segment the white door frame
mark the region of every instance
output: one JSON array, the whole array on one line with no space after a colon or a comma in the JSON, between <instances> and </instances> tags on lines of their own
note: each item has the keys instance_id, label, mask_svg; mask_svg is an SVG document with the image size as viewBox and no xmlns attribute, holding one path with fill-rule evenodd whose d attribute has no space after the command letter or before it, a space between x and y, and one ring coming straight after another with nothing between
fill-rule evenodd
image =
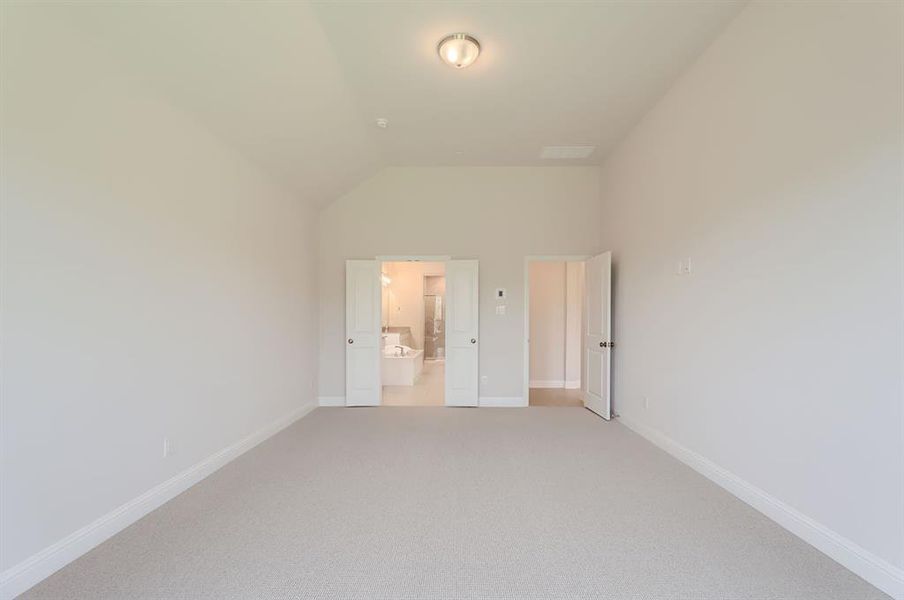
<instances>
[{"instance_id":1,"label":"white door frame","mask_svg":"<svg viewBox=\"0 0 904 600\"><path fill-rule=\"evenodd\" d=\"M440 262L445 263L453 258L448 255L379 255L374 258L380 263L382 273L382 263L389 262ZM382 334L382 315L383 309L382 302L383 294L381 293L380 298L381 332ZM382 406L382 384L380 395ZM445 372L445 362L443 368Z\"/></svg>"},{"instance_id":2,"label":"white door frame","mask_svg":"<svg viewBox=\"0 0 904 600\"><path fill-rule=\"evenodd\" d=\"M524 325L523 348L523 406L529 406L530 354L529 340L530 336L530 286L529 267L531 262L583 262L590 259L593 255L527 255L524 260ZM582 355L583 353L583 342L582 344Z\"/></svg>"},{"instance_id":3,"label":"white door frame","mask_svg":"<svg viewBox=\"0 0 904 600\"><path fill-rule=\"evenodd\" d=\"M445 262L450 260L453 258L448 255L377 255L374 260L385 262L408 262L412 261L423 262Z\"/></svg>"}]
</instances>

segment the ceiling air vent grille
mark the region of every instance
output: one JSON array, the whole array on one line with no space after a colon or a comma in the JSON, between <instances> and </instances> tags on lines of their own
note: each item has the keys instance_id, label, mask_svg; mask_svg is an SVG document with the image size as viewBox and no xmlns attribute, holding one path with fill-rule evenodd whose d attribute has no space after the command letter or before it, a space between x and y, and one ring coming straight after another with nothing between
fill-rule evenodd
<instances>
[{"instance_id":1,"label":"ceiling air vent grille","mask_svg":"<svg viewBox=\"0 0 904 600\"><path fill-rule=\"evenodd\" d=\"M587 158L595 150L596 146L543 146L540 157L542 159L578 159Z\"/></svg>"}]
</instances>

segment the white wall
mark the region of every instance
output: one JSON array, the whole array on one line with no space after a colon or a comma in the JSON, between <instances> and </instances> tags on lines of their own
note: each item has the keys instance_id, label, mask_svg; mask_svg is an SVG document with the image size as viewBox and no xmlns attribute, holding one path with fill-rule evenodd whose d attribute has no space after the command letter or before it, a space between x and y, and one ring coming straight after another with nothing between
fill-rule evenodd
<instances>
[{"instance_id":1,"label":"white wall","mask_svg":"<svg viewBox=\"0 0 904 600\"><path fill-rule=\"evenodd\" d=\"M566 263L566 313L565 336L565 383L568 388L581 388L582 374L584 299L584 282L585 262L570 261Z\"/></svg>"},{"instance_id":2,"label":"white wall","mask_svg":"<svg viewBox=\"0 0 904 600\"><path fill-rule=\"evenodd\" d=\"M565 378L566 324L566 263L558 261L534 261L529 264L530 285L529 290L530 361L529 379L531 387L563 387Z\"/></svg>"},{"instance_id":3,"label":"white wall","mask_svg":"<svg viewBox=\"0 0 904 600\"><path fill-rule=\"evenodd\" d=\"M615 251L614 326L614 400L624 419L655 431L720 466L892 566L904 567L904 432L902 428L902 280L904 233L902 226L902 72L902 3L763 2L750 5L607 160L602 172L603 245ZM693 273L676 276L677 262L690 256Z\"/></svg>"},{"instance_id":4,"label":"white wall","mask_svg":"<svg viewBox=\"0 0 904 600\"><path fill-rule=\"evenodd\" d=\"M582 377L582 351L583 285L584 263L579 261L534 260L528 263L529 291L529 388L580 388Z\"/></svg>"},{"instance_id":5,"label":"white wall","mask_svg":"<svg viewBox=\"0 0 904 600\"><path fill-rule=\"evenodd\" d=\"M96 48L91 40L67 27L50 8L7 4L3 8L2 55L2 294L3 352L2 407L2 569L9 568L206 457L298 409L313 398L316 353L314 213L163 98L149 92L139 75ZM174 456L162 458L163 436L172 438Z\"/></svg>"},{"instance_id":6,"label":"white wall","mask_svg":"<svg viewBox=\"0 0 904 600\"><path fill-rule=\"evenodd\" d=\"M387 255L450 255L457 258L475 258L480 260L480 374L489 379L480 392L483 397L523 397L524 258L528 255L589 254L599 251L599 169L591 167L450 167L446 168L388 168L322 210L319 221L320 340L320 396L329 397L344 396L344 350L345 259ZM502 286L508 291L507 315L496 316L493 289Z\"/></svg>"}]
</instances>

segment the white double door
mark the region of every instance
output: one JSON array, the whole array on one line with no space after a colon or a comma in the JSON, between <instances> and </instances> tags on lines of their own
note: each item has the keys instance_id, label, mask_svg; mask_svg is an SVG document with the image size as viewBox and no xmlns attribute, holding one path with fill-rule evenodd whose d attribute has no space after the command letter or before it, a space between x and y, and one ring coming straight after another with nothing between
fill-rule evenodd
<instances>
[{"instance_id":1,"label":"white double door","mask_svg":"<svg viewBox=\"0 0 904 600\"><path fill-rule=\"evenodd\" d=\"M349 260L346 264L346 406L375 406L381 403L382 388L381 377L381 260ZM478 406L479 379L478 260L450 260L445 262L446 293L445 302L446 353L445 366L445 404L449 406Z\"/></svg>"}]
</instances>

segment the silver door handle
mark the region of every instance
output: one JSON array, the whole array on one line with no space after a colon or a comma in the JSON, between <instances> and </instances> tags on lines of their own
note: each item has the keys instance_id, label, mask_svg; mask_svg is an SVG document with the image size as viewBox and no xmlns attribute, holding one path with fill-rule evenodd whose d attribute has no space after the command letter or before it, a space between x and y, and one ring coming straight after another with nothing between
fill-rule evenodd
<instances>
[{"instance_id":1,"label":"silver door handle","mask_svg":"<svg viewBox=\"0 0 904 600\"><path fill-rule=\"evenodd\" d=\"M354 342L355 341L351 338L349 338L348 341L349 344L353 344Z\"/></svg>"},{"instance_id":2,"label":"silver door handle","mask_svg":"<svg viewBox=\"0 0 904 600\"><path fill-rule=\"evenodd\" d=\"M470 341L473 345L474 344L476 343L476 339L475 338L471 338Z\"/></svg>"}]
</instances>

